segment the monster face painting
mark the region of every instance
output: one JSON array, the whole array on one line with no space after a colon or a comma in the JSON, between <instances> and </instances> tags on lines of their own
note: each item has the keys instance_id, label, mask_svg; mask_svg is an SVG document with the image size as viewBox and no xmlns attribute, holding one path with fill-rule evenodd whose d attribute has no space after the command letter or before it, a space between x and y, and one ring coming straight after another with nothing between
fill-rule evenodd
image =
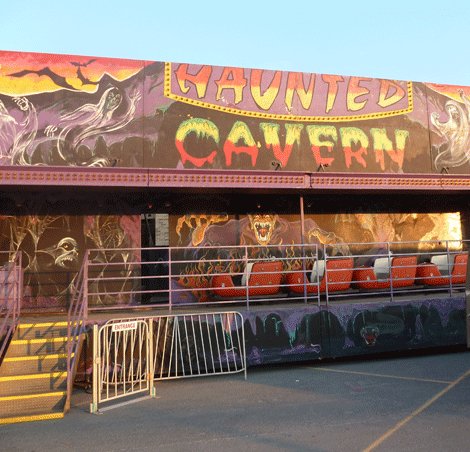
<instances>
[{"instance_id":1,"label":"monster face painting","mask_svg":"<svg viewBox=\"0 0 470 452\"><path fill-rule=\"evenodd\" d=\"M270 243L276 223L278 219L278 215L272 215L266 214L264 215L258 214L254 215L248 215L249 220L251 229L256 237L258 244L263 245L267 245Z\"/></svg>"},{"instance_id":2,"label":"monster face painting","mask_svg":"<svg viewBox=\"0 0 470 452\"><path fill-rule=\"evenodd\" d=\"M0 216L0 242L3 249L8 250L12 256L21 250L23 259L24 273L24 308L63 308L74 288L74 282L86 249L97 249L105 246L116 247L135 247L140 245L140 218L136 216L80 216L50 215L38 216ZM122 252L113 256L113 263L122 262L125 267L125 262L139 260L139 256L131 256ZM93 255L93 260L101 264L101 271L105 271L109 258L96 250ZM96 303L106 303L104 294L101 300ZM121 284L126 285L126 277ZM129 264L128 273L132 270Z\"/></svg>"}]
</instances>

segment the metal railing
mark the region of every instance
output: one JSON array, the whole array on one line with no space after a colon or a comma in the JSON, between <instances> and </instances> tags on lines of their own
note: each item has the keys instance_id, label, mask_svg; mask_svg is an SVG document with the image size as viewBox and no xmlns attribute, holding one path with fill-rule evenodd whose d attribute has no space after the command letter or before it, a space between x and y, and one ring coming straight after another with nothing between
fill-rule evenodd
<instances>
[{"instance_id":1,"label":"metal railing","mask_svg":"<svg viewBox=\"0 0 470 452\"><path fill-rule=\"evenodd\" d=\"M89 309L116 309L147 305L167 306L170 310L179 306L192 306L196 303L203 303L207 305L223 305L243 302L248 306L254 302L265 302L275 299L292 301L296 299L305 301L305 297L288 294L283 275L295 268L303 268L307 262L318 259L319 247L315 245L277 245L275 246L260 246L196 247L144 248L140 249L100 250L101 261L97 262L89 261ZM108 253L114 256L121 254L128 256L121 261L103 258ZM89 250L90 255L96 254L98 250ZM139 255L135 260L128 259L132 255ZM152 254L161 256L157 259L152 259ZM147 260L139 259L145 253Z\"/></svg>"},{"instance_id":2,"label":"metal railing","mask_svg":"<svg viewBox=\"0 0 470 452\"><path fill-rule=\"evenodd\" d=\"M24 285L22 309L23 312L34 311L40 310L44 312L48 310L56 312L67 312L69 307L75 282L74 279L79 272L71 270L57 270L55 271L25 271L23 279Z\"/></svg>"},{"instance_id":3,"label":"metal railing","mask_svg":"<svg viewBox=\"0 0 470 452\"><path fill-rule=\"evenodd\" d=\"M155 396L153 381L153 370L152 366L153 360L153 322L148 319L129 319L127 320L112 320L100 327L94 324L93 331L93 401L90 407L90 413L96 413L100 408L100 404L147 392L149 396ZM113 407L108 405L99 411L103 411Z\"/></svg>"},{"instance_id":4,"label":"metal railing","mask_svg":"<svg viewBox=\"0 0 470 452\"><path fill-rule=\"evenodd\" d=\"M6 262L0 268L0 365L2 361L10 340L14 333L18 323L21 309L22 292L23 284L22 256L20 252L15 254L12 259L9 252L0 252L0 258L2 262Z\"/></svg>"},{"instance_id":5,"label":"metal railing","mask_svg":"<svg viewBox=\"0 0 470 452\"><path fill-rule=\"evenodd\" d=\"M243 318L239 312L229 311L231 312L218 312L172 315L153 317L155 334L154 358L155 380L161 380L205 376L244 372L246 380L246 360Z\"/></svg>"},{"instance_id":6,"label":"metal railing","mask_svg":"<svg viewBox=\"0 0 470 452\"><path fill-rule=\"evenodd\" d=\"M149 396L155 396L154 381L194 377L224 375L244 372L246 380L246 354L243 316L238 312L212 312L112 319L101 326L93 325L93 401L90 407L90 412L104 411L117 405L108 405L101 409L102 404L145 393ZM120 404L133 402L143 397L139 397Z\"/></svg>"},{"instance_id":7,"label":"metal railing","mask_svg":"<svg viewBox=\"0 0 470 452\"><path fill-rule=\"evenodd\" d=\"M71 298L67 316L67 396L65 406L65 411L69 411L70 407L71 398L73 387L73 380L75 371L79 357L79 347L82 333L85 331L85 324L88 314L87 304L88 300L87 292L88 288L88 264L89 258L88 253L86 251L82 266L75 281L74 291Z\"/></svg>"},{"instance_id":8,"label":"metal railing","mask_svg":"<svg viewBox=\"0 0 470 452\"><path fill-rule=\"evenodd\" d=\"M251 246L123 249L100 250L100 261L88 260L87 301L90 310L117 309L144 306L157 306L172 309L176 307L244 304L248 308L257 303L273 303L312 302L317 304L346 301L382 299L387 298L391 301L399 295L425 296L429 293L451 296L463 290L466 278L468 242L457 240L425 241L424 242L346 243L258 246ZM90 257L98 250L89 250Z\"/></svg>"},{"instance_id":9,"label":"metal railing","mask_svg":"<svg viewBox=\"0 0 470 452\"><path fill-rule=\"evenodd\" d=\"M432 295L450 297L465 290L466 275L469 247L469 241L461 240L433 240L435 241L370 243L348 243L354 263L350 290L336 292L331 290L335 282L329 281L326 286L326 302L343 300L348 301L358 297L362 300L384 298L394 301L395 297L405 295L409 297L427 296ZM324 273L327 279L328 270L328 265Z\"/></svg>"}]
</instances>

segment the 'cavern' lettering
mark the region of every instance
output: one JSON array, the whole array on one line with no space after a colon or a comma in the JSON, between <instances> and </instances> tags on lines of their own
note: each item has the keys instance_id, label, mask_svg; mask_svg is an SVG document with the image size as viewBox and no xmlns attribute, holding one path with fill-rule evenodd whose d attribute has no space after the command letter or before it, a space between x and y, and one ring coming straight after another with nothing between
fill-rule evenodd
<instances>
[{"instance_id":1,"label":"'cavern' lettering","mask_svg":"<svg viewBox=\"0 0 470 452\"><path fill-rule=\"evenodd\" d=\"M239 156L239 160L249 162L252 168L256 167L260 153L270 152L272 158L276 159L285 168L295 153L299 158L302 147L308 144L312 161L316 167L320 165L332 166L336 162L349 169L355 164L366 169L373 161L384 172L389 165L398 170L403 170L405 147L410 133L406 130L396 129L392 131L382 128L372 128L368 129L348 126L340 127L327 124L309 125L305 126L300 123L283 123L261 122L255 130L250 129L247 123L236 120L221 145L219 129L214 122L203 118L192 118L182 122L176 131L175 144L184 165L188 161L196 167L212 164L218 155L229 169L234 165L234 156ZM197 156L188 151L186 141L192 133L200 142L209 143L204 152L197 152Z\"/></svg>"}]
</instances>

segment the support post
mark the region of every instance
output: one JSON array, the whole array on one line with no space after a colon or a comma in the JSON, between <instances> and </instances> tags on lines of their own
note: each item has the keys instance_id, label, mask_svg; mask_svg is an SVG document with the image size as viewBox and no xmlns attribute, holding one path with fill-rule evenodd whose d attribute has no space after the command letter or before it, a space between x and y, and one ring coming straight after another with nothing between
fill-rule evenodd
<instances>
[{"instance_id":1,"label":"support post","mask_svg":"<svg viewBox=\"0 0 470 452\"><path fill-rule=\"evenodd\" d=\"M465 288L466 300L466 310L467 342L467 348L470 348L470 262L467 263L466 280ZM468 260L470 260L470 247L467 252L469 256L468 255Z\"/></svg>"},{"instance_id":2,"label":"support post","mask_svg":"<svg viewBox=\"0 0 470 452\"><path fill-rule=\"evenodd\" d=\"M153 318L149 318L148 321L149 322L148 327L148 363L149 363L148 367L149 393L150 397L156 397L156 391L154 381L154 344L153 323Z\"/></svg>"},{"instance_id":3,"label":"support post","mask_svg":"<svg viewBox=\"0 0 470 452\"><path fill-rule=\"evenodd\" d=\"M100 357L98 354L99 349L98 344L98 325L94 324L93 327L93 375L92 373L93 380L92 387L93 393L93 397L92 402L90 405L90 413L96 414L98 410L98 390L99 392L98 383Z\"/></svg>"}]
</instances>

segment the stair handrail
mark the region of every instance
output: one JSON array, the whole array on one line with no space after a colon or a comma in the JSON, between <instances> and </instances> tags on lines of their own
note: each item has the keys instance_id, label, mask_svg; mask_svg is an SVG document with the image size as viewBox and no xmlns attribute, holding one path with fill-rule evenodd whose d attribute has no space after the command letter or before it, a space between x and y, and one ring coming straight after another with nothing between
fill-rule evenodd
<instances>
[{"instance_id":1,"label":"stair handrail","mask_svg":"<svg viewBox=\"0 0 470 452\"><path fill-rule=\"evenodd\" d=\"M18 324L21 310L21 304L23 289L22 253L19 250L7 264L7 273L4 279L5 284L1 283L1 287L4 285L7 292L4 297L0 297L0 312L5 313L1 318L0 329L0 365L2 361L11 337L12 337ZM11 274L13 277L11 281Z\"/></svg>"},{"instance_id":2,"label":"stair handrail","mask_svg":"<svg viewBox=\"0 0 470 452\"><path fill-rule=\"evenodd\" d=\"M65 406L65 413L70 409L71 397L73 386L73 375L78 356L78 348L80 341L80 337L85 330L85 321L88 316L88 264L89 252L87 249L81 267L73 286L73 290L67 316L67 394Z\"/></svg>"}]
</instances>

